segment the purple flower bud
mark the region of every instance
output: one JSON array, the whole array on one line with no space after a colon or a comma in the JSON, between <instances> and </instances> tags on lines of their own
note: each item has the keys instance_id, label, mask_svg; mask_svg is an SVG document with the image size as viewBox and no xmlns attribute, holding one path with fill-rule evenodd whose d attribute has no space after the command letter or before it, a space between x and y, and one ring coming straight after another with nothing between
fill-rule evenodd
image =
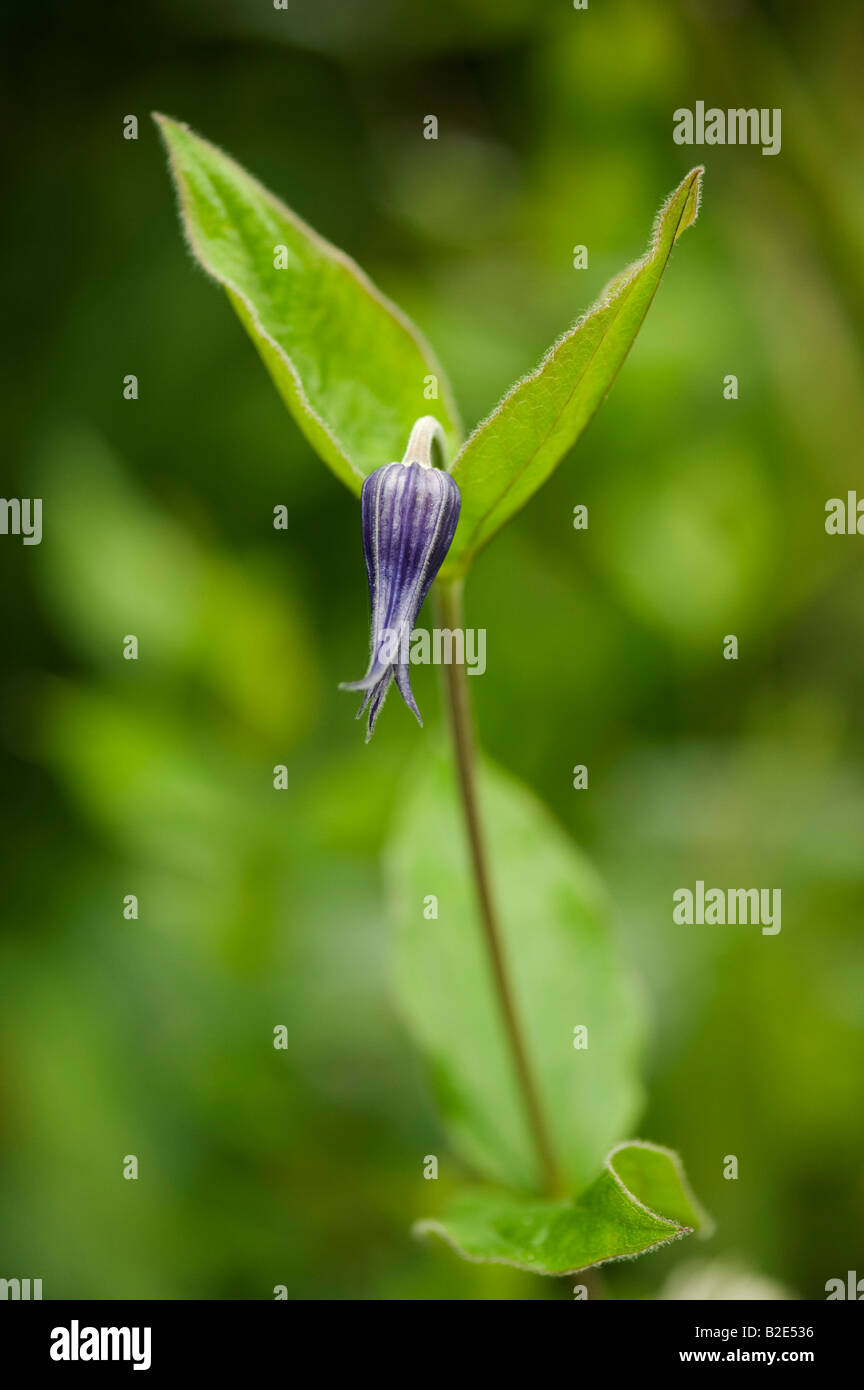
<instances>
[{"instance_id":1,"label":"purple flower bud","mask_svg":"<svg viewBox=\"0 0 864 1390\"><path fill-rule=\"evenodd\" d=\"M371 618L371 642L369 666L362 680L341 685L340 689L365 691L358 718L368 709L367 742L389 687L394 678L403 700L423 725L411 688L407 655L411 635L420 607L451 545L462 500L452 476L422 460L424 452L428 458L430 442L429 431L415 444L421 424L440 426L428 416L415 427L404 462L384 465L366 478L361 494L363 544L370 590Z\"/></svg>"}]
</instances>

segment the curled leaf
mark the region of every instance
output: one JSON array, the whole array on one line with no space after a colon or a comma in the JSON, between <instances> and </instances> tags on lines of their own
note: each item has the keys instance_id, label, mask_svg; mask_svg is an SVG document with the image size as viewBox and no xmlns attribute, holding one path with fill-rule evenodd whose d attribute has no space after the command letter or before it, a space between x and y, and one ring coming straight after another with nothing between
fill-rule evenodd
<instances>
[{"instance_id":1,"label":"curled leaf","mask_svg":"<svg viewBox=\"0 0 864 1390\"><path fill-rule=\"evenodd\" d=\"M642 1141L627 1141L612 1149L599 1176L577 1199L560 1201L534 1200L491 1189L466 1190L454 1199L439 1218L417 1222L414 1233L439 1235L464 1257L475 1261L502 1263L545 1275L568 1275L595 1265L643 1254L699 1230L709 1235L711 1223L692 1195L679 1158L672 1150Z\"/></svg>"}]
</instances>

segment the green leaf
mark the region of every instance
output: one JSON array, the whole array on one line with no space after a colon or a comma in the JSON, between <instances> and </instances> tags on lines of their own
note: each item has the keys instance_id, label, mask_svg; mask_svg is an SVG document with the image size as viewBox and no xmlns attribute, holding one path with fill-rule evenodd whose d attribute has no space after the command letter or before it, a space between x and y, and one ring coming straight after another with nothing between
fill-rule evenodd
<instances>
[{"instance_id":1,"label":"green leaf","mask_svg":"<svg viewBox=\"0 0 864 1390\"><path fill-rule=\"evenodd\" d=\"M610 389L647 313L677 238L694 222L698 211L702 168L692 170L659 211L647 253L643 259L614 279L595 306L553 345L533 373L514 385L491 415L475 429L451 467L462 494L462 514L444 572L451 577L465 572L474 554L530 499L577 440Z\"/></svg>"},{"instance_id":2,"label":"green leaf","mask_svg":"<svg viewBox=\"0 0 864 1390\"><path fill-rule=\"evenodd\" d=\"M641 1101L636 1064L642 1028L633 988L608 930L606 902L593 872L545 808L517 782L488 765L481 765L479 792L493 887L515 1004L559 1169L570 1190L580 1190L597 1172L610 1146L629 1130ZM476 1170L502 1185L538 1192L541 1185L536 1154L513 1068L476 905L461 813L449 759L430 754L397 818L397 830L386 859L386 872L397 923L396 984L400 1009L427 1058L453 1143ZM574 1027L587 1026L588 1049L574 1048ZM437 898L437 919L423 915L429 894Z\"/></svg>"},{"instance_id":3,"label":"green leaf","mask_svg":"<svg viewBox=\"0 0 864 1390\"><path fill-rule=\"evenodd\" d=\"M141 644L142 678L134 687L145 699L157 688L186 688L190 681L231 712L234 731L278 741L281 752L288 753L309 726L317 707L318 670L287 575L278 587L270 583L257 554L235 555L208 544L136 488L125 468L96 433L67 427L57 434L49 433L36 454L34 470L42 496L51 497L56 522L39 580L65 639L94 661L107 677L123 680L117 657L123 633L134 632Z\"/></svg>"},{"instance_id":4,"label":"green leaf","mask_svg":"<svg viewBox=\"0 0 864 1390\"><path fill-rule=\"evenodd\" d=\"M711 1225L690 1191L679 1158L673 1151L640 1141L630 1141L612 1150L599 1177L577 1199L564 1201L537 1201L486 1189L468 1190L454 1199L439 1218L418 1222L414 1229L417 1234L433 1233L442 1237L467 1259L508 1264L546 1275L572 1274L599 1263L640 1255L702 1228L706 1235Z\"/></svg>"},{"instance_id":5,"label":"green leaf","mask_svg":"<svg viewBox=\"0 0 864 1390\"><path fill-rule=\"evenodd\" d=\"M402 458L413 423L430 409L424 394L425 378L434 374L438 382L437 414L453 452L461 441L461 426L444 373L419 332L400 310L385 298L350 258L322 238L228 156L178 122L154 112L167 149L189 247L203 268L222 284L281 395L309 442L342 481L358 494L365 476L381 465ZM278 247L285 248L286 268L275 268Z\"/></svg>"}]
</instances>

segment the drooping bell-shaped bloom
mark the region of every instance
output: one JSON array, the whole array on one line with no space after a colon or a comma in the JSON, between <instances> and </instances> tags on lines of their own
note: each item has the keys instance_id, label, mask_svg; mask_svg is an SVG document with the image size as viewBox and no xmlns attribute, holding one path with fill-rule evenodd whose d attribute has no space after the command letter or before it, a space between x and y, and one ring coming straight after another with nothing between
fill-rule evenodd
<instances>
[{"instance_id":1,"label":"drooping bell-shaped bloom","mask_svg":"<svg viewBox=\"0 0 864 1390\"><path fill-rule=\"evenodd\" d=\"M367 742L390 685L393 680L407 705L423 725L411 688L408 658L410 638L420 607L449 549L458 519L461 502L458 486L447 472L432 466L429 458L433 434L441 430L434 417L425 417L414 427L404 461L384 465L366 478L361 493L363 544L369 583L371 611L371 643L368 670L361 680L344 684L339 688L365 692L357 717L368 711Z\"/></svg>"}]
</instances>

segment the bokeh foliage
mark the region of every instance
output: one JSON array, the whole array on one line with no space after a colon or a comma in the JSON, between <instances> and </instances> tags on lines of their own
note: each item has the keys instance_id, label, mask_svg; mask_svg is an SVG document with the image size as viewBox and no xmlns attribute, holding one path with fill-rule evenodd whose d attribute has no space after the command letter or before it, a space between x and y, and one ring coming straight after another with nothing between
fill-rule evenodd
<instances>
[{"instance_id":1,"label":"bokeh foliage","mask_svg":"<svg viewBox=\"0 0 864 1390\"><path fill-rule=\"evenodd\" d=\"M467 596L469 624L488 628L488 673L472 684L487 750L542 795L604 876L624 950L641 972L650 1025L643 1135L678 1149L719 1230L706 1253L733 1253L797 1292L816 1297L859 1258L851 1233L862 1228L862 693L864 608L860 539L825 536L824 501L860 484L864 100L855 61L858 8L623 4L578 11L519 0L348 4L278 12L228 1L179 7L11 6L3 126L9 172L1 265L13 344L5 368L6 495L44 497L45 535L40 548L3 537L3 1111L0 1210L5 1273L44 1278L46 1296L267 1297L278 1282L294 1297L568 1297L567 1286L470 1264L410 1240L407 1223L462 1176L436 1120L423 1071L393 1009L379 851L422 739L435 737L436 683L428 670L415 681L427 733L394 704L368 749L337 686L365 655L366 600L356 504L311 456L222 299L185 258L150 109L178 114L220 142L371 273L423 329L448 369L469 428L643 245L658 196L704 155L711 193L607 405L549 484L475 565ZM783 108L783 153L767 159L756 149L681 150L671 143L672 110L697 101ZM672 926L671 892L696 881L783 887L782 934ZM655 1296L676 1246L644 1262L603 1271L608 1296ZM421 1180L424 1154L442 1157L438 1189ZM125 632L141 639L139 663L119 660ZM140 1156L139 1183L121 1180L122 1155ZM573 764L590 766L590 791L571 790ZM722 636L739 635L740 661L721 661ZM589 505L589 531L572 531L573 504ZM121 918L126 892L141 897L140 921ZM425 113L439 115L440 140L421 140ZM289 791L271 790L273 764L288 765ZM121 139L124 114L139 115L139 141ZM739 375L740 400L722 400L725 373ZM140 376L139 401L121 399L127 372ZM589 270L572 270L575 243L590 247ZM291 1046L273 1051L272 1026L285 1022ZM722 1180L727 1153L739 1155L740 1180ZM288 533L270 526L276 504L289 507Z\"/></svg>"}]
</instances>

